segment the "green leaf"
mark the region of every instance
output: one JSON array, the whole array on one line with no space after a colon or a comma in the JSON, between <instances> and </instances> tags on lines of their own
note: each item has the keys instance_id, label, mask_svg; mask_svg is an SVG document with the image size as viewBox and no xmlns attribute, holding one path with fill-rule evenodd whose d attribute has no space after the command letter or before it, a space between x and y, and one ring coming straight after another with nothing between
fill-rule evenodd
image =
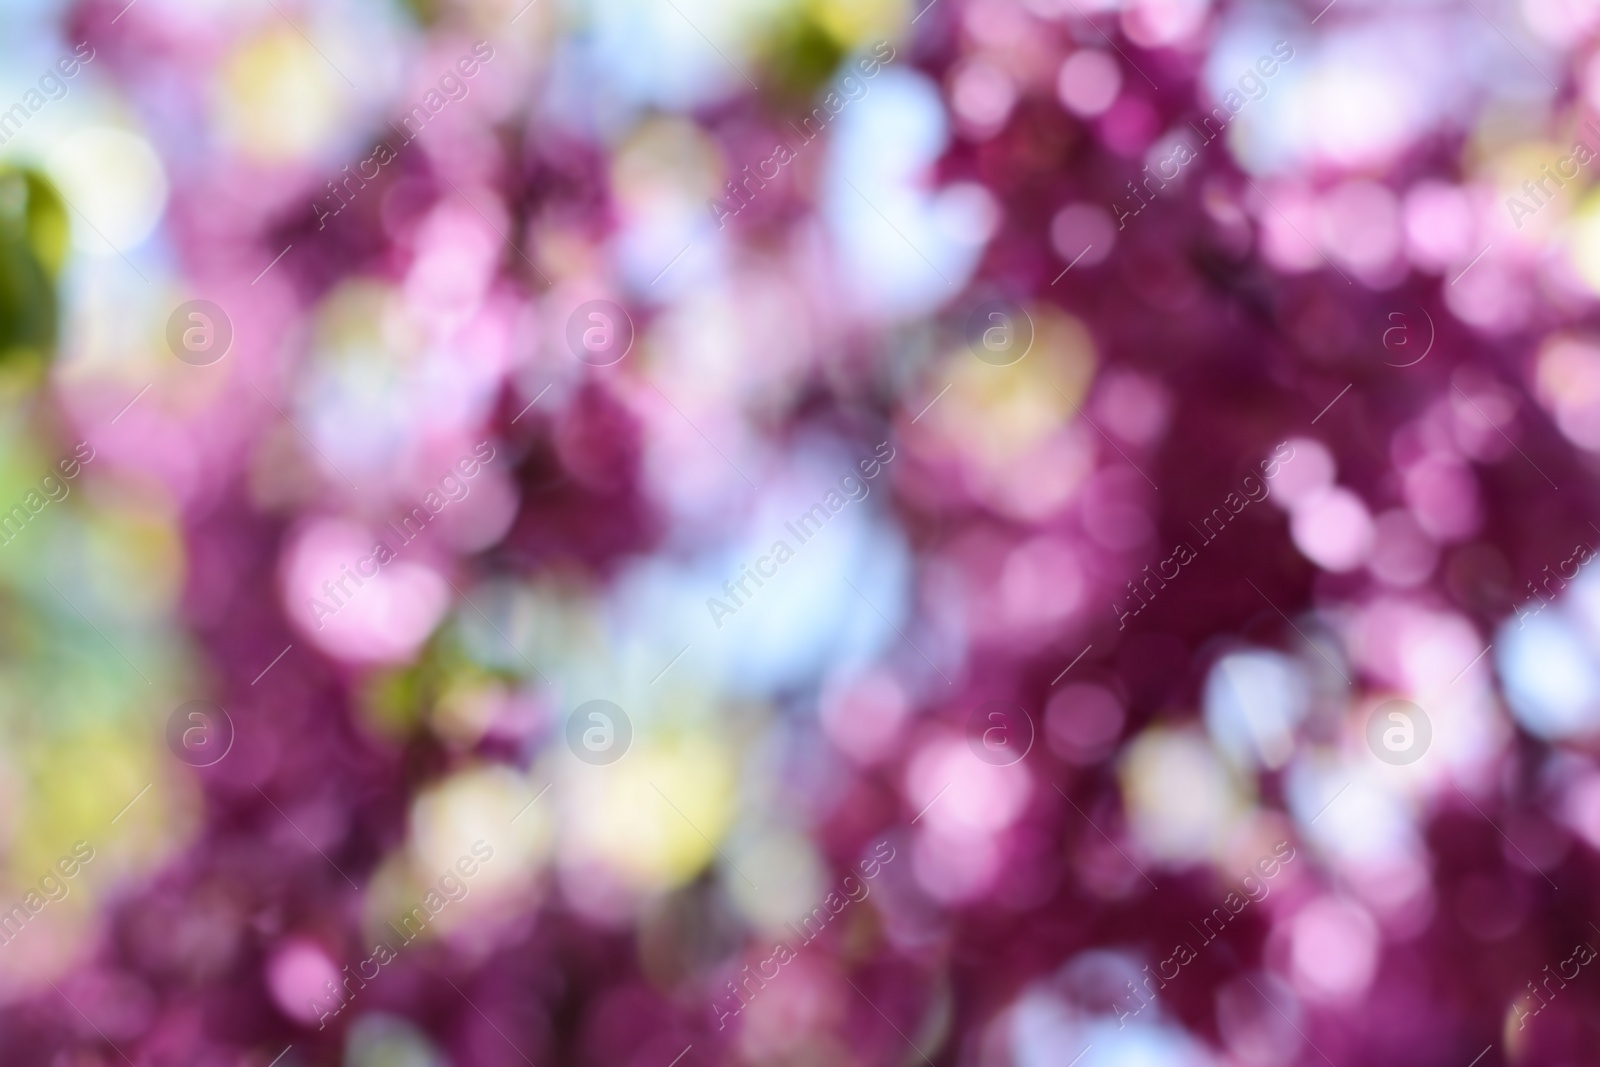
<instances>
[{"instance_id":1,"label":"green leaf","mask_svg":"<svg viewBox=\"0 0 1600 1067\"><path fill-rule=\"evenodd\" d=\"M59 307L54 283L65 259L70 229L64 202L47 181L35 172L0 166L0 366L10 369L18 362L41 362L53 352L57 338Z\"/></svg>"}]
</instances>

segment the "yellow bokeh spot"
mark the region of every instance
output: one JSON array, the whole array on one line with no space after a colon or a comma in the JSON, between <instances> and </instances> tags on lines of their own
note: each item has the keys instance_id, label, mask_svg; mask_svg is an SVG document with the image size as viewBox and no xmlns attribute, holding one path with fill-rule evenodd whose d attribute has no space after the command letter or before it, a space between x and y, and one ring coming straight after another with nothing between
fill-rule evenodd
<instances>
[{"instance_id":1,"label":"yellow bokeh spot","mask_svg":"<svg viewBox=\"0 0 1600 1067\"><path fill-rule=\"evenodd\" d=\"M479 742L491 727L508 697L504 687L491 680L464 674L449 679L431 711L431 723L435 733L448 742L464 747L469 747Z\"/></svg>"},{"instance_id":2,"label":"yellow bokeh spot","mask_svg":"<svg viewBox=\"0 0 1600 1067\"><path fill-rule=\"evenodd\" d=\"M733 820L736 791L732 754L706 736L686 735L647 742L636 740L634 749L615 764L578 771L577 799L569 813L572 850L605 865L633 888L648 893L687 884L716 857L716 849Z\"/></svg>"},{"instance_id":3,"label":"yellow bokeh spot","mask_svg":"<svg viewBox=\"0 0 1600 1067\"><path fill-rule=\"evenodd\" d=\"M245 155L263 162L286 162L306 158L328 143L341 127L344 108L338 92L337 76L320 56L291 29L274 29L241 44L221 65L216 88L216 102L220 124Z\"/></svg>"},{"instance_id":4,"label":"yellow bokeh spot","mask_svg":"<svg viewBox=\"0 0 1600 1067\"><path fill-rule=\"evenodd\" d=\"M647 213L676 208L705 211L704 202L720 192L722 165L716 148L700 126L693 122L671 117L644 122L619 148L612 164L611 185L619 200L634 210Z\"/></svg>"},{"instance_id":5,"label":"yellow bokeh spot","mask_svg":"<svg viewBox=\"0 0 1600 1067\"><path fill-rule=\"evenodd\" d=\"M1074 406L1081 406L1094 372L1095 352L1090 334L1078 319L1052 308L1035 306L1028 311L1034 327L1034 341L1026 356L1011 366L996 366L977 360L965 346L953 354L954 385L943 401L929 412L939 430L963 451L979 454L991 465L1004 464L1031 450L1077 416Z\"/></svg>"},{"instance_id":6,"label":"yellow bokeh spot","mask_svg":"<svg viewBox=\"0 0 1600 1067\"><path fill-rule=\"evenodd\" d=\"M29 760L33 780L28 794L34 809L19 825L12 856L20 874L33 874L49 867L78 838L104 848L109 821L158 776L148 753L135 747L128 738L108 728L37 740ZM119 825L133 821L131 813L120 818ZM153 801L149 793L141 797L140 805Z\"/></svg>"},{"instance_id":7,"label":"yellow bokeh spot","mask_svg":"<svg viewBox=\"0 0 1600 1067\"><path fill-rule=\"evenodd\" d=\"M476 860L466 866L478 868L471 881L474 889L501 889L521 884L545 867L551 853L554 832L553 801L549 796L530 806L539 793L522 776L503 766L475 768L453 775L418 797L412 808L411 874L424 885L457 870L464 857Z\"/></svg>"},{"instance_id":8,"label":"yellow bokeh spot","mask_svg":"<svg viewBox=\"0 0 1600 1067\"><path fill-rule=\"evenodd\" d=\"M888 38L908 22L905 3L901 0L809 0L810 15L820 25L846 50L869 46L878 40Z\"/></svg>"},{"instance_id":9,"label":"yellow bokeh spot","mask_svg":"<svg viewBox=\"0 0 1600 1067\"><path fill-rule=\"evenodd\" d=\"M1196 862L1222 855L1227 841L1249 811L1249 799L1204 735L1192 730L1152 727L1140 735L1125 751L1118 771L1129 825L1146 852L1172 863Z\"/></svg>"},{"instance_id":10,"label":"yellow bokeh spot","mask_svg":"<svg viewBox=\"0 0 1600 1067\"><path fill-rule=\"evenodd\" d=\"M1586 197L1573 215L1569 224L1569 255L1575 270L1592 291L1600 295L1600 192Z\"/></svg>"}]
</instances>

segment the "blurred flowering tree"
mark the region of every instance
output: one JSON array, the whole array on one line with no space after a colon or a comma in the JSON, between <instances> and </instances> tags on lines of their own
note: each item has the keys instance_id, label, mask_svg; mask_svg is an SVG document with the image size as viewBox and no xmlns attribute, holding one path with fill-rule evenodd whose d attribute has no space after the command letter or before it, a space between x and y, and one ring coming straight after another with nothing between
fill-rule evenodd
<instances>
[{"instance_id":1,"label":"blurred flowering tree","mask_svg":"<svg viewBox=\"0 0 1600 1067\"><path fill-rule=\"evenodd\" d=\"M1588 321L1600 281L1583 109L1598 100L1592 9L1564 3L1298 6L1138 0L512 2L212 6L149 0L24 12L0 51L27 72L88 41L86 74L16 90L29 121L0 150L0 355L7 369L0 512L4 713L0 1045L8 1064L836 1063L1205 1064L1572 1063L1596 1046L1585 899L1600 833L1600 628L1585 491L1599 444L1600 350Z\"/></svg>"}]
</instances>

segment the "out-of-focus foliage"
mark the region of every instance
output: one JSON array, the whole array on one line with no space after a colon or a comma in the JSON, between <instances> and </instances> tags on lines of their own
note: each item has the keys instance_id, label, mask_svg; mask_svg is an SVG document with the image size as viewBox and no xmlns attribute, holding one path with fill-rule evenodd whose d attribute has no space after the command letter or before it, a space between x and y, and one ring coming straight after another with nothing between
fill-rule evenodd
<instances>
[{"instance_id":1,"label":"out-of-focus foliage","mask_svg":"<svg viewBox=\"0 0 1600 1067\"><path fill-rule=\"evenodd\" d=\"M67 209L59 194L42 175L28 169L0 166L0 364L9 375L15 373L19 365L38 371L56 345L58 304L54 283L65 259L69 236Z\"/></svg>"}]
</instances>

